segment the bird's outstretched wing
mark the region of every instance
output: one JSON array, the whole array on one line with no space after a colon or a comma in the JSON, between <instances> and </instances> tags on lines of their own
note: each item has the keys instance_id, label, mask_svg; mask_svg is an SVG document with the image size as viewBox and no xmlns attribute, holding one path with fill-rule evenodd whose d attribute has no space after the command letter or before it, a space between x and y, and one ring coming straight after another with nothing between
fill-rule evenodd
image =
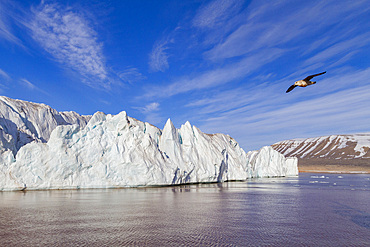
<instances>
[{"instance_id":1,"label":"bird's outstretched wing","mask_svg":"<svg viewBox=\"0 0 370 247\"><path fill-rule=\"evenodd\" d=\"M290 92L291 91L296 87L298 87L296 85L292 85L287 89L286 93Z\"/></svg>"},{"instance_id":2,"label":"bird's outstretched wing","mask_svg":"<svg viewBox=\"0 0 370 247\"><path fill-rule=\"evenodd\" d=\"M304 79L304 81L308 80L308 81L312 79L313 77L321 75L326 73L326 71L321 73L320 73L308 76Z\"/></svg>"}]
</instances>

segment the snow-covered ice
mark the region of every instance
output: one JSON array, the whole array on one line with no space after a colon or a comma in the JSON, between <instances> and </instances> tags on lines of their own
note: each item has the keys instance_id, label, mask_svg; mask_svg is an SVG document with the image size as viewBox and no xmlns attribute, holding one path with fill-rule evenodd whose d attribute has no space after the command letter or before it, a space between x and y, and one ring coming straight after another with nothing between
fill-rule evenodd
<instances>
[{"instance_id":1,"label":"snow-covered ice","mask_svg":"<svg viewBox=\"0 0 370 247\"><path fill-rule=\"evenodd\" d=\"M205 134L196 127L187 122L177 130L169 119L162 130L148 123L142 122L130 117L124 112L114 115L96 112L85 126L79 123L66 125L57 124L47 137L47 141L32 141L21 146L18 151L3 145L1 150L0 161L0 190L94 188L133 187L137 186L168 185L191 183L220 182L234 180L243 180L253 177L289 176L298 174L297 158L287 158L270 147L264 147L258 151L245 152L234 139L227 135L221 134ZM32 124L37 127L37 122Z\"/></svg>"},{"instance_id":2,"label":"snow-covered ice","mask_svg":"<svg viewBox=\"0 0 370 247\"><path fill-rule=\"evenodd\" d=\"M74 112L59 112L47 105L12 99L4 96L0 96L0 150L11 150L15 155L20 148L26 144L32 142L46 142L49 138L52 131L59 125L77 124L82 127L86 125L91 116L82 116Z\"/></svg>"}]
</instances>

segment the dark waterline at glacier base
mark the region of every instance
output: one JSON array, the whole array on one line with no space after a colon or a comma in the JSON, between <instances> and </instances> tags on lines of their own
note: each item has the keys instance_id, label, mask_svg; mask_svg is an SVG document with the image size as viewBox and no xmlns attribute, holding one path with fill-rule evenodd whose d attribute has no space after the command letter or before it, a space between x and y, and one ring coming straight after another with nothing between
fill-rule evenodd
<instances>
[{"instance_id":1,"label":"dark waterline at glacier base","mask_svg":"<svg viewBox=\"0 0 370 247\"><path fill-rule=\"evenodd\" d=\"M287 246L370 246L370 174L317 174L303 173L298 177L254 179L243 182L233 182L218 184L204 184L169 187L122 189L66 190L15 192L0 192L0 246L180 246Z\"/></svg>"}]
</instances>

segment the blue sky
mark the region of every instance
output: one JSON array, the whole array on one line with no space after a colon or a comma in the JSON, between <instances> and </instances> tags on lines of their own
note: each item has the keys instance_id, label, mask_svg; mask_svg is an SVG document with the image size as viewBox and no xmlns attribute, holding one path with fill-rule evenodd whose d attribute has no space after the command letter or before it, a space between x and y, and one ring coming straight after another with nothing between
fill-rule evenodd
<instances>
[{"instance_id":1,"label":"blue sky","mask_svg":"<svg viewBox=\"0 0 370 247\"><path fill-rule=\"evenodd\" d=\"M13 98L48 104L59 111L75 111L81 114L92 114L99 110L114 115L124 110L130 116L162 128L169 117L178 128L187 121L208 133L225 133L235 138L247 152L285 139L313 137L322 135L370 132L370 5L368 0L282 1L264 1L220 0L210 1L146 0L130 1L122 0L100 1L96 0L62 1L0 0L0 94ZM297 88L286 95L285 90L297 80L323 71L328 73L315 78L318 84L305 88Z\"/></svg>"}]
</instances>

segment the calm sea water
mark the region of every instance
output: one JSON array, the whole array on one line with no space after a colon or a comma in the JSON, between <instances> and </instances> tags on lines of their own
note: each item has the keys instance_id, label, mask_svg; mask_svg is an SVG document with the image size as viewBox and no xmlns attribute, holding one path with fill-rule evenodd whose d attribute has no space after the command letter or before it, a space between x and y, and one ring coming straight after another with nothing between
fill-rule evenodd
<instances>
[{"instance_id":1,"label":"calm sea water","mask_svg":"<svg viewBox=\"0 0 370 247\"><path fill-rule=\"evenodd\" d=\"M370 246L370 175L330 174L306 174L296 177L286 178L252 179L245 182L167 187L128 189L44 191L12 192L0 192L0 246Z\"/></svg>"}]
</instances>

